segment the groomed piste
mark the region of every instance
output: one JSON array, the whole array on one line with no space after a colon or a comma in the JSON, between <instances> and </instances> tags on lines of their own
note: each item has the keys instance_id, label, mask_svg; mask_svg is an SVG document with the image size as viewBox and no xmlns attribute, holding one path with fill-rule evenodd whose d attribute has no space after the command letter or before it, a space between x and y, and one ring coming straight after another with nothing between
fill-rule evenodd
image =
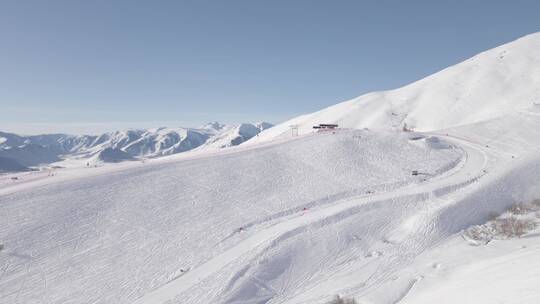
<instances>
[{"instance_id":1,"label":"groomed piste","mask_svg":"<svg viewBox=\"0 0 540 304\"><path fill-rule=\"evenodd\" d=\"M237 147L214 151L197 151L147 161L113 164L99 168L59 169L54 177L38 172L19 174L20 180L9 180L14 175L3 175L0 185L0 241L4 246L0 254L0 303L132 303L136 304L211 303L245 304L250 303L326 303L336 295L355 298L360 303L489 303L502 298L507 303L534 303L540 296L535 277L538 264L532 257L539 252L537 230L512 240L494 240L481 244L466 238L464 232L472 226L486 223L515 204L540 198L538 179L540 172L540 107L536 102L540 97L540 34L533 34L475 57L401 89L370 94L281 124ZM312 126L320 124L338 124L340 128L327 132L313 132ZM499 288L486 297L485 281ZM298 125L298 136L291 136L290 125ZM500 95L490 88L501 88Z\"/></svg>"}]
</instances>

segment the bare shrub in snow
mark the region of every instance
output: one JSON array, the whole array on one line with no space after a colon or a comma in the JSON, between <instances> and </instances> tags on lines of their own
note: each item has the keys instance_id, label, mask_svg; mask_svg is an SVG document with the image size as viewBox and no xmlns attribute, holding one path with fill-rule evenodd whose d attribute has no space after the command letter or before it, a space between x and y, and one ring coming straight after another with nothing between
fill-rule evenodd
<instances>
[{"instance_id":1,"label":"bare shrub in snow","mask_svg":"<svg viewBox=\"0 0 540 304\"><path fill-rule=\"evenodd\" d=\"M353 298L342 298L341 296L337 295L334 299L327 303L328 304L358 304L358 302Z\"/></svg>"},{"instance_id":2,"label":"bare shrub in snow","mask_svg":"<svg viewBox=\"0 0 540 304\"><path fill-rule=\"evenodd\" d=\"M540 199L535 199L537 200L533 200L530 204L530 205L534 210L536 212L536 216L539 217L540 217Z\"/></svg>"},{"instance_id":3,"label":"bare shrub in snow","mask_svg":"<svg viewBox=\"0 0 540 304\"><path fill-rule=\"evenodd\" d=\"M531 204L519 203L515 203L509 210L510 212L515 215L519 215L526 214L535 210L534 206Z\"/></svg>"},{"instance_id":4,"label":"bare shrub in snow","mask_svg":"<svg viewBox=\"0 0 540 304\"><path fill-rule=\"evenodd\" d=\"M478 245L478 242L488 243L494 239L503 239L521 237L538 226L538 223L534 216L540 217L540 200L535 200L528 203L517 203L510 207L507 212L500 215L490 214L489 219L485 224L473 226L465 230L464 236L476 242L471 243Z\"/></svg>"},{"instance_id":5,"label":"bare shrub in snow","mask_svg":"<svg viewBox=\"0 0 540 304\"><path fill-rule=\"evenodd\" d=\"M465 235L471 239L477 241L481 241L487 243L488 243L492 240L494 235L496 234L493 228L489 225L477 225L471 227L465 231Z\"/></svg>"},{"instance_id":6,"label":"bare shrub in snow","mask_svg":"<svg viewBox=\"0 0 540 304\"><path fill-rule=\"evenodd\" d=\"M502 235L509 238L514 237L520 237L525 234L529 231L535 229L537 225L533 219L527 218L520 218L513 216L501 218L495 220L493 224L494 227L497 232Z\"/></svg>"}]
</instances>

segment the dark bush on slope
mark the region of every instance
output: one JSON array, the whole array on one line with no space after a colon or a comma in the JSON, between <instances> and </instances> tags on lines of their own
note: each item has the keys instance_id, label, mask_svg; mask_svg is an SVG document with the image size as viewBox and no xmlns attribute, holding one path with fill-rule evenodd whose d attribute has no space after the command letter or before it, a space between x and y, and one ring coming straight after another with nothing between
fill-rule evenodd
<instances>
[{"instance_id":1,"label":"dark bush on slope","mask_svg":"<svg viewBox=\"0 0 540 304\"><path fill-rule=\"evenodd\" d=\"M358 304L358 303L355 299L351 298L342 298L341 296L337 295L334 299L327 303L328 304Z\"/></svg>"}]
</instances>

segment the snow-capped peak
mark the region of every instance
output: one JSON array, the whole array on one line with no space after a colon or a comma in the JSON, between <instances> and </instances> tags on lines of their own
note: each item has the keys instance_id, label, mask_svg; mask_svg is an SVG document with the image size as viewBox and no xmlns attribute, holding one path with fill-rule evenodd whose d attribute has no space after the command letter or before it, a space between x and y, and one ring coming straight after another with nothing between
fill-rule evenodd
<instances>
[{"instance_id":1,"label":"snow-capped peak","mask_svg":"<svg viewBox=\"0 0 540 304\"><path fill-rule=\"evenodd\" d=\"M259 123L255 123L255 126L261 130L262 131L263 131L270 128L274 126L273 124L266 122L257 122Z\"/></svg>"},{"instance_id":2,"label":"snow-capped peak","mask_svg":"<svg viewBox=\"0 0 540 304\"><path fill-rule=\"evenodd\" d=\"M223 128L220 132L210 139L203 145L198 149L218 149L233 146L239 145L252 138L257 136L261 132L266 129L270 128L272 125L269 123L264 122L255 124L247 123L243 123L237 126Z\"/></svg>"},{"instance_id":3,"label":"snow-capped peak","mask_svg":"<svg viewBox=\"0 0 540 304\"><path fill-rule=\"evenodd\" d=\"M4 164L19 163L23 166L30 167L55 162L67 157L89 158L91 162L115 162L145 157L155 157L179 153L199 148L220 148L238 145L255 136L264 129L268 128L272 124L264 123L256 124L226 125L216 122L212 122L200 128L193 129L189 128L170 128L164 127L149 129L132 129L110 132L95 136L85 135L78 136L61 134L55 134L24 137L12 134L0 132L0 156L5 158Z\"/></svg>"},{"instance_id":4,"label":"snow-capped peak","mask_svg":"<svg viewBox=\"0 0 540 304\"><path fill-rule=\"evenodd\" d=\"M313 113L300 116L285 122L260 135L258 140L266 140L291 134L290 125L296 125L300 134L312 132L312 126L322 123L335 123L344 128L357 128L402 129L405 125L410 129L424 131L444 129L488 120L531 107L540 101L540 33L535 33L479 54L465 61L406 86L394 90L369 93Z\"/></svg>"},{"instance_id":5,"label":"snow-capped peak","mask_svg":"<svg viewBox=\"0 0 540 304\"><path fill-rule=\"evenodd\" d=\"M201 129L209 129L219 131L226 127L226 125L224 124L222 124L216 121L212 122L210 122L202 126Z\"/></svg>"}]
</instances>

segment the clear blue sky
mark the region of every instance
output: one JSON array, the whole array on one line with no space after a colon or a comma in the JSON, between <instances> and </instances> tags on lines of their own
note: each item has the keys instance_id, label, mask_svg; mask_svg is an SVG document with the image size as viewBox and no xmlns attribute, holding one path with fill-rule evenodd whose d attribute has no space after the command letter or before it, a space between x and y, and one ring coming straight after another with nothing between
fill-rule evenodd
<instances>
[{"instance_id":1,"label":"clear blue sky","mask_svg":"<svg viewBox=\"0 0 540 304\"><path fill-rule=\"evenodd\" d=\"M299 114L313 111L374 90L390 89L407 84L478 53L529 33L540 31L540 0L435 1L334 1L302 0L138 1L86 0L46 1L0 1L0 130L28 133L57 132L91 133L128 127L177 126L194 126L213 120L228 122L270 121L279 122Z\"/></svg>"}]
</instances>

